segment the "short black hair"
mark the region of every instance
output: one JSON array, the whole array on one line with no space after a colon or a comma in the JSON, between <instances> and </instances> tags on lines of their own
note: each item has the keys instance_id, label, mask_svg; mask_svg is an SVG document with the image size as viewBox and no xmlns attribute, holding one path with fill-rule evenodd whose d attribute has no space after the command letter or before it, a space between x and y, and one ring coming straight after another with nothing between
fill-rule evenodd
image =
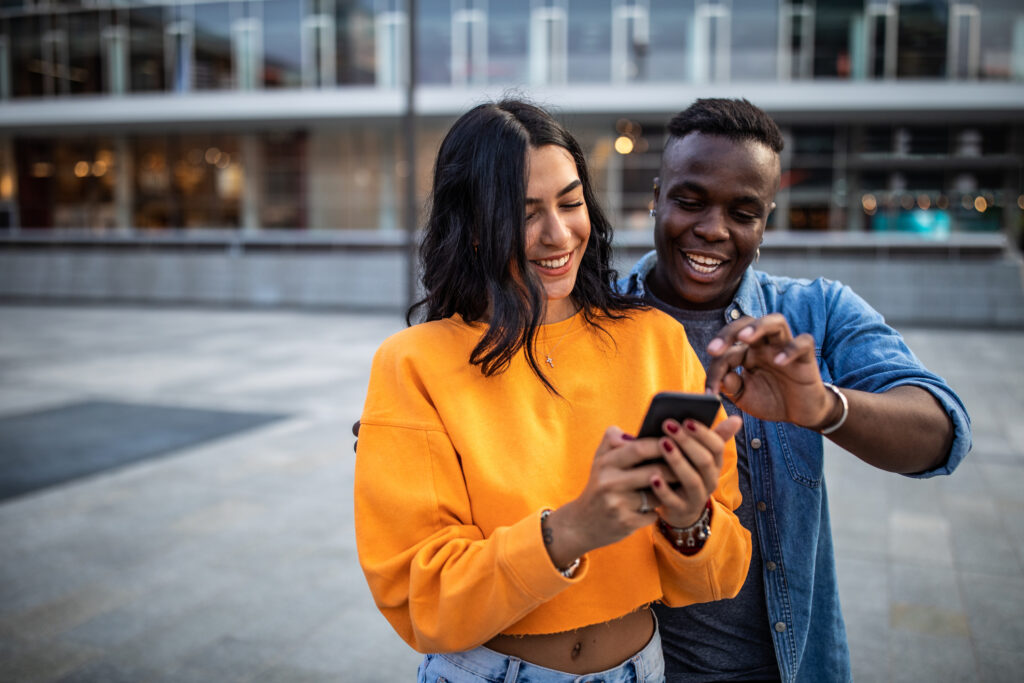
<instances>
[{"instance_id":1,"label":"short black hair","mask_svg":"<svg viewBox=\"0 0 1024 683\"><path fill-rule=\"evenodd\" d=\"M763 144L778 154L784 149L784 142L781 132L776 124L767 113L744 98L700 98L684 110L675 115L668 124L668 134L670 139L681 139L692 132L722 136L736 141L745 140L753 140Z\"/></svg>"},{"instance_id":2,"label":"short black hair","mask_svg":"<svg viewBox=\"0 0 1024 683\"><path fill-rule=\"evenodd\" d=\"M618 274L610 267L612 226L598 204L582 149L573 136L544 109L518 99L478 105L460 117L447 133L436 158L429 212L420 249L424 297L408 309L407 323L419 312L429 322L458 314L467 322L486 321L488 329L468 359L488 376L504 371L519 349L524 349L528 363L546 386L557 394L536 362L533 351L535 338L542 322L547 299L544 288L530 268L526 253L526 194L528 175L527 153L531 149L553 144L566 150L575 163L590 221L590 238L582 256L572 296L587 321L600 328L597 318L615 319L627 316L641 301L618 293L614 286Z\"/></svg>"}]
</instances>

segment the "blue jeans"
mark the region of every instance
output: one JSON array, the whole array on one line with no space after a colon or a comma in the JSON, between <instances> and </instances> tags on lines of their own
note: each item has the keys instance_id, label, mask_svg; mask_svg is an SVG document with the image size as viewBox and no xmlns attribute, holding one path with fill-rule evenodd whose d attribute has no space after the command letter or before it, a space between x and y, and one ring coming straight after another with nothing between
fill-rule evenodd
<instances>
[{"instance_id":1,"label":"blue jeans","mask_svg":"<svg viewBox=\"0 0 1024 683\"><path fill-rule=\"evenodd\" d=\"M453 653L426 655L419 666L417 683L664 683L665 677L660 635L656 627L653 636L644 648L618 666L608 670L591 674L577 675L558 671L526 662L516 657L502 654L481 646L471 650Z\"/></svg>"}]
</instances>

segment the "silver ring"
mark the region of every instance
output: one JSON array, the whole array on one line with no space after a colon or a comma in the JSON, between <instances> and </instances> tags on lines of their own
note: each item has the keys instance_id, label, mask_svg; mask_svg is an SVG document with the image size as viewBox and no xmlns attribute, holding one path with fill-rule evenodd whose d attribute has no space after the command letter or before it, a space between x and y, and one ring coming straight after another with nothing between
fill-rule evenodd
<instances>
[{"instance_id":1,"label":"silver ring","mask_svg":"<svg viewBox=\"0 0 1024 683\"><path fill-rule=\"evenodd\" d=\"M640 507L638 511L641 514L646 514L652 511L648 504L648 498L645 490L641 490L642 502Z\"/></svg>"}]
</instances>

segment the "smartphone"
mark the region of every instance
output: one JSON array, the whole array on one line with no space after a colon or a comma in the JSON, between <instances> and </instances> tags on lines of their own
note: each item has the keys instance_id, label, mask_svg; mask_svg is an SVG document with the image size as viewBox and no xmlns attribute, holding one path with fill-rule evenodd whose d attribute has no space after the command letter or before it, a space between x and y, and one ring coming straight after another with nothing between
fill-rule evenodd
<instances>
[{"instance_id":1,"label":"smartphone","mask_svg":"<svg viewBox=\"0 0 1024 683\"><path fill-rule=\"evenodd\" d=\"M664 392L654 395L636 438L659 437L664 435L662 424L666 419L672 418L681 423L686 419L693 419L707 426L711 426L721 406L720 400L716 396L708 394L692 394L672 392Z\"/></svg>"}]
</instances>

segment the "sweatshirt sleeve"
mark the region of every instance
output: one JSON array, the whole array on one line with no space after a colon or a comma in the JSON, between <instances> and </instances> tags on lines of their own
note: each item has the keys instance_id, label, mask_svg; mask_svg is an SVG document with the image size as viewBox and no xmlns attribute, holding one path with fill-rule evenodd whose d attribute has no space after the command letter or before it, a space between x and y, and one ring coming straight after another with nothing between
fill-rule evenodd
<instances>
[{"instance_id":1,"label":"sweatshirt sleeve","mask_svg":"<svg viewBox=\"0 0 1024 683\"><path fill-rule=\"evenodd\" d=\"M414 378L394 372L395 363L377 353L358 439L354 488L354 519L359 559L376 604L400 636L419 652L446 652L464 650L482 644L544 602L581 579L584 571L567 580L553 566L543 545L539 510L514 524L499 528L488 537L474 524L459 457ZM397 414L404 414L403 424L396 423Z\"/></svg>"},{"instance_id":2,"label":"sweatshirt sleeve","mask_svg":"<svg viewBox=\"0 0 1024 683\"><path fill-rule=\"evenodd\" d=\"M735 439L730 438L725 445L722 468L717 487L711 496L712 510L710 535L702 549L693 555L682 555L663 535L655 525L650 528L663 589L663 603L673 607L733 597L738 594L745 581L751 557L751 534L743 527L734 511L741 505L742 497L739 488ZM687 392L703 393L705 373L693 350L687 342L684 354L684 368ZM728 417L721 407L715 425Z\"/></svg>"}]
</instances>

